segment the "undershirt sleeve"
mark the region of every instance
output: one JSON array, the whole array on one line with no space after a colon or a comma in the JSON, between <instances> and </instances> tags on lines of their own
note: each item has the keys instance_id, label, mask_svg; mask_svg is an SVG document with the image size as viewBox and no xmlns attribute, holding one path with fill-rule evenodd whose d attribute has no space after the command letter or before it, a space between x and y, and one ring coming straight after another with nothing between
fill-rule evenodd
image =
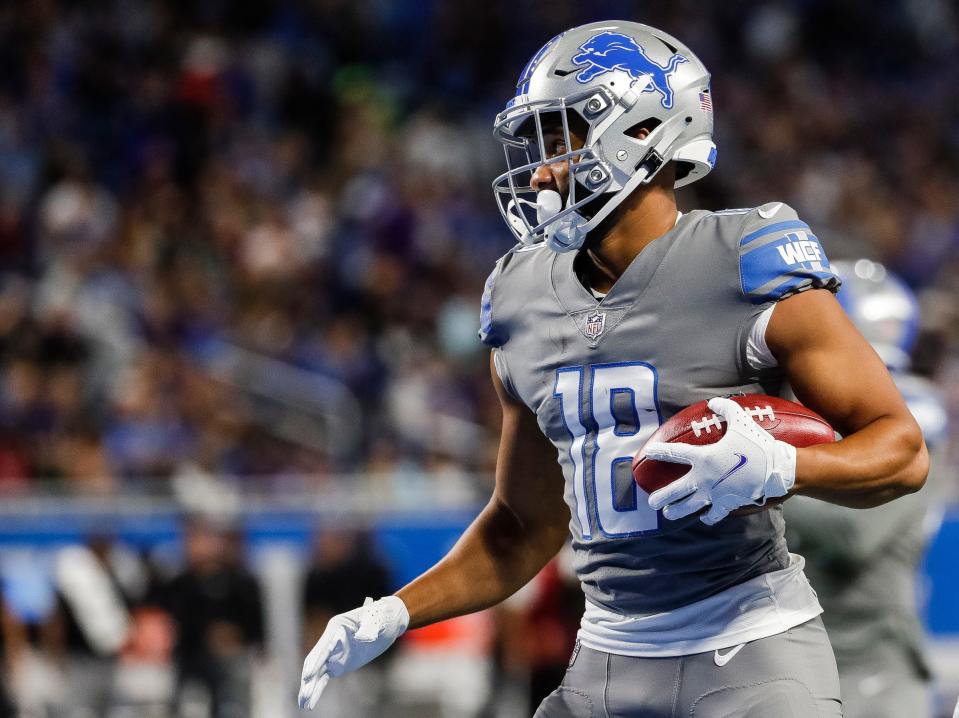
<instances>
[{"instance_id":1,"label":"undershirt sleeve","mask_svg":"<svg viewBox=\"0 0 959 718\"><path fill-rule=\"evenodd\" d=\"M778 366L778 362L766 343L765 334L769 322L776 305L772 304L763 311L754 322L747 338L746 351L746 360L750 367L755 370L769 369Z\"/></svg>"},{"instance_id":2,"label":"undershirt sleeve","mask_svg":"<svg viewBox=\"0 0 959 718\"><path fill-rule=\"evenodd\" d=\"M510 376L508 364L502 347L492 348L493 362L494 368L506 392L514 398L518 400L519 398L514 387Z\"/></svg>"}]
</instances>

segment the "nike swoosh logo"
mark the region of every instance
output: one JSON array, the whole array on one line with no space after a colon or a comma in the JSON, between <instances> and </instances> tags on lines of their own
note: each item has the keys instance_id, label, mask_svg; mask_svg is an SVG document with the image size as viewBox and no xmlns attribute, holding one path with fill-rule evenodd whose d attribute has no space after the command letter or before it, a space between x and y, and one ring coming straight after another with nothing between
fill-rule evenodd
<instances>
[{"instance_id":1,"label":"nike swoosh logo","mask_svg":"<svg viewBox=\"0 0 959 718\"><path fill-rule=\"evenodd\" d=\"M735 473L747 463L747 459L743 454L735 453L739 458L739 462L722 475L712 486L714 488Z\"/></svg>"},{"instance_id":2,"label":"nike swoosh logo","mask_svg":"<svg viewBox=\"0 0 959 718\"><path fill-rule=\"evenodd\" d=\"M775 203L771 208L767 209L759 209L758 213L762 218L769 219L773 217L780 209L784 205L781 203Z\"/></svg>"},{"instance_id":3,"label":"nike swoosh logo","mask_svg":"<svg viewBox=\"0 0 959 718\"><path fill-rule=\"evenodd\" d=\"M722 655L718 649L714 653L714 661L716 665L721 667L727 664L746 644L742 643L723 654Z\"/></svg>"}]
</instances>

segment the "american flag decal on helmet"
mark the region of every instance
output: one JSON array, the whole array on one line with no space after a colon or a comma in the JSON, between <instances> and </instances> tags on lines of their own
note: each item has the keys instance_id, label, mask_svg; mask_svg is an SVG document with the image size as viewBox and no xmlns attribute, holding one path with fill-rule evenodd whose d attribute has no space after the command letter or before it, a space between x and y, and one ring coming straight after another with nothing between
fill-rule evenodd
<instances>
[{"instance_id":1,"label":"american flag decal on helmet","mask_svg":"<svg viewBox=\"0 0 959 718\"><path fill-rule=\"evenodd\" d=\"M709 89L700 92L699 97L701 109L706 112L712 113L713 109L712 107L711 96Z\"/></svg>"}]
</instances>

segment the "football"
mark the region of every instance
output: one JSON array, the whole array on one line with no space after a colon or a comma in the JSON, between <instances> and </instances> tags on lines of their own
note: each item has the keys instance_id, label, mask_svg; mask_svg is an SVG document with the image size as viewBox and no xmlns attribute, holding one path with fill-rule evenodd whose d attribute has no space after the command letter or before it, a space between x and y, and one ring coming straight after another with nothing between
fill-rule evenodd
<instances>
[{"instance_id":1,"label":"football","mask_svg":"<svg viewBox=\"0 0 959 718\"><path fill-rule=\"evenodd\" d=\"M750 394L729 397L745 410L760 426L774 437L798 448L835 441L835 431L827 421L815 412L798 403L764 394ZM706 401L701 401L682 410L663 423L648 441L685 443L697 445L711 444L719 440L726 432L725 420L710 410ZM636 483L648 494L671 483L689 471L689 465L647 459L644 448L633 458L632 471ZM764 510L783 501L789 497L781 497L762 506L745 507L733 512L740 515Z\"/></svg>"}]
</instances>

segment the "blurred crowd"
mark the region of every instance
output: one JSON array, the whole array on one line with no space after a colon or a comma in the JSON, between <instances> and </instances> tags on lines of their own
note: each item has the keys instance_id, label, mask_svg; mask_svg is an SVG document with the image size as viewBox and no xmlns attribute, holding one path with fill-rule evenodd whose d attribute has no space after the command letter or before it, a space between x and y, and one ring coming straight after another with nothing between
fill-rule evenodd
<instances>
[{"instance_id":1,"label":"blurred crowd","mask_svg":"<svg viewBox=\"0 0 959 718\"><path fill-rule=\"evenodd\" d=\"M0 488L15 493L55 478L68 491L102 495L147 490L168 477L207 475L282 487L315 485L345 471L374 476L400 498L425 490L416 481L423 471L443 473L454 492L472 490L464 472L487 472L492 465L497 411L488 388L486 357L475 337L479 294L493 261L512 244L488 191L501 157L489 129L525 59L559 29L601 17L624 16L662 27L693 47L713 72L719 158L715 173L682 196L683 206L714 208L787 200L813 226L833 257L866 256L886 262L921 293L925 315L918 368L947 382L954 408L959 402L959 319L959 107L953 99L959 70L959 16L947 0L724 2L648 2L641 9L618 2L378 2L374 0L276 0L254 3L116 0L104 3L20 0L0 6L0 445Z\"/></svg>"},{"instance_id":2,"label":"blurred crowd","mask_svg":"<svg viewBox=\"0 0 959 718\"><path fill-rule=\"evenodd\" d=\"M394 573L371 534L353 527L327 527L317 532L305 556L276 547L253 558L239 525L206 516L183 516L181 544L140 552L104 533L51 552L50 583L46 588L30 587L24 572L0 597L0 718L231 718L308 715L295 709L295 689L299 664L331 617L357 607L368 596L381 596L397 588ZM574 643L582 609L582 597L569 552L564 550L535 580L497 609L410 632L379 661L329 685L319 710L330 718L514 718L528 716L561 679Z\"/></svg>"},{"instance_id":3,"label":"blurred crowd","mask_svg":"<svg viewBox=\"0 0 959 718\"><path fill-rule=\"evenodd\" d=\"M959 411L959 13L949 0L724 0L454 2L450 0L266 0L249 4L219 0L9 0L0 8L0 496L49 491L98 497L131 496L170 488L195 498L210 483L263 492L311 492L343 475L357 476L401 505L485 495L495 455L498 409L489 386L487 357L476 337L480 293L494 261L513 244L489 191L503 157L490 130L527 58L561 29L608 16L639 20L669 31L694 49L712 71L719 153L716 171L680 194L682 208L720 209L786 200L812 225L832 258L871 257L898 272L919 294L924 315L913 367L939 384L955 418ZM4 665L17 695L36 698L36 715L107 715L102 705L157 705L191 705L193 685L212 715L248 715L252 675L270 634L260 589L231 531L198 523L187 526L182 561L167 572L105 540L68 549L56 559L57 604L35 620L6 606L0 618ZM457 646L455 653L432 652L435 670L403 677L409 687L422 675L451 677L445 716L495 714L488 702L490 676L523 676L531 705L563 670L582 600L560 565L552 565L536 586L502 608L493 629L480 618L425 641ZM323 537L299 597L308 643L328 616L388 590L391 579L359 538ZM328 699L378 715L385 695L366 679ZM153 695L124 696L117 665L138 690L153 686ZM555 636L555 641L505 641L508 635ZM281 681L282 706L293 695Z\"/></svg>"},{"instance_id":4,"label":"blurred crowd","mask_svg":"<svg viewBox=\"0 0 959 718\"><path fill-rule=\"evenodd\" d=\"M67 546L53 553L49 590L33 590L5 586L1 626L3 675L0 693L0 716L85 718L139 716L160 718L198 714L221 717L250 715L252 695L249 687L256 657L263 650L264 613L259 582L245 566L241 536L229 526L194 517L183 526L182 556L175 562L151 559L112 539L107 533L92 537L88 544ZM34 609L49 601L41 615Z\"/></svg>"}]
</instances>

